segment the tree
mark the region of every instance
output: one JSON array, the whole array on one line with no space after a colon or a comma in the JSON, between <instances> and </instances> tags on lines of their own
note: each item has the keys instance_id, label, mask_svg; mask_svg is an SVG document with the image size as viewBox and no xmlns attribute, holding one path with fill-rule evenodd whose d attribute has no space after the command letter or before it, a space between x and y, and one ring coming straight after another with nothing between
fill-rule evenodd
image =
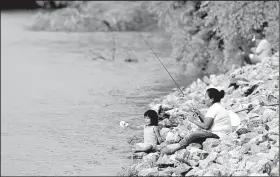
<instances>
[{"instance_id":1,"label":"tree","mask_svg":"<svg viewBox=\"0 0 280 177\"><path fill-rule=\"evenodd\" d=\"M236 53L239 46L248 51L252 44L250 42L255 31L260 31L265 34L267 38L272 44L275 50L279 50L278 42L279 40L279 5L278 1L197 1L156 1L151 3L149 10L158 15L159 21L159 25L163 26L166 30L172 32L172 37L173 55L176 60L185 63L192 63L194 64L209 74L217 71L224 72L231 68L232 64L237 64ZM209 69L214 67L213 71Z\"/></svg>"}]
</instances>

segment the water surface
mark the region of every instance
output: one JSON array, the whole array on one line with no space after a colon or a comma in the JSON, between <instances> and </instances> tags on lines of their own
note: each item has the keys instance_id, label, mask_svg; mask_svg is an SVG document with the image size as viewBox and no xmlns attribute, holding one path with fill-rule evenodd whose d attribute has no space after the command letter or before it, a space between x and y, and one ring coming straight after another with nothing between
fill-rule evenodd
<instances>
[{"instance_id":1,"label":"water surface","mask_svg":"<svg viewBox=\"0 0 280 177\"><path fill-rule=\"evenodd\" d=\"M143 123L142 116L148 105L153 99L168 93L175 85L142 39L135 32L95 33L36 32L27 30L26 26L30 23L32 12L1 12L1 162L1 175L80 175L116 175L122 166L128 166L132 161L126 158L131 148L126 141L135 131L131 130L125 131L119 128L118 121L123 120L138 123ZM142 33L173 75L178 76L178 69L171 57L171 51L170 36L160 33ZM112 39L114 35L116 40L116 59L112 61L100 59L95 60L90 50L103 55L106 59L111 59L112 53ZM128 51L133 51L139 60L136 64L123 62ZM182 85L188 83L190 79L176 77L177 81Z\"/></svg>"}]
</instances>

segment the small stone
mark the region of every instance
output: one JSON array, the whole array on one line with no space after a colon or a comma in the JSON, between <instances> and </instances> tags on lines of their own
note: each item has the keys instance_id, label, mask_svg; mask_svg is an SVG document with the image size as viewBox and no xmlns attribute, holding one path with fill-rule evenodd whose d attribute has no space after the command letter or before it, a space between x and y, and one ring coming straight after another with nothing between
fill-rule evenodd
<instances>
[{"instance_id":1,"label":"small stone","mask_svg":"<svg viewBox=\"0 0 280 177\"><path fill-rule=\"evenodd\" d=\"M148 154L144 152L136 152L138 153L134 153L132 156L133 159L141 159L146 155Z\"/></svg>"},{"instance_id":2,"label":"small stone","mask_svg":"<svg viewBox=\"0 0 280 177\"><path fill-rule=\"evenodd\" d=\"M245 134L249 132L248 128L244 128L246 127L242 128L239 128L236 132L238 136L243 135L241 134Z\"/></svg>"}]
</instances>

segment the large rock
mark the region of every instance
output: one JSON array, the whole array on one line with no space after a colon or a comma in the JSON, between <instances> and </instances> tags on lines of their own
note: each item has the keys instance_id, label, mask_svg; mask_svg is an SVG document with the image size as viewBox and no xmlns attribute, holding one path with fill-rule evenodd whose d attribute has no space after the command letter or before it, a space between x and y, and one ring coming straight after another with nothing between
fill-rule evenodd
<instances>
[{"instance_id":1,"label":"large rock","mask_svg":"<svg viewBox=\"0 0 280 177\"><path fill-rule=\"evenodd\" d=\"M212 149L220 144L221 140L212 138L207 138L209 139L205 139L207 140L203 142L202 147L203 145L203 150L210 152L212 151Z\"/></svg>"},{"instance_id":2,"label":"large rock","mask_svg":"<svg viewBox=\"0 0 280 177\"><path fill-rule=\"evenodd\" d=\"M278 135L279 137L279 127L275 127L270 130L269 131L270 134L273 135Z\"/></svg>"},{"instance_id":3,"label":"large rock","mask_svg":"<svg viewBox=\"0 0 280 177\"><path fill-rule=\"evenodd\" d=\"M274 163L280 162L279 161L279 148L277 147L272 147L269 151L268 155L267 153L267 158L270 160Z\"/></svg>"},{"instance_id":4,"label":"large rock","mask_svg":"<svg viewBox=\"0 0 280 177\"><path fill-rule=\"evenodd\" d=\"M210 153L204 150L199 149L195 147L191 147L193 148L187 148L188 151L190 155L189 154L189 159L194 160L202 160L206 159L209 154Z\"/></svg>"},{"instance_id":5,"label":"large rock","mask_svg":"<svg viewBox=\"0 0 280 177\"><path fill-rule=\"evenodd\" d=\"M212 164L214 160L215 162L216 158L217 160L218 154L219 153L213 152L209 154L206 159L202 160L199 161L199 167L203 169L204 169Z\"/></svg>"},{"instance_id":6,"label":"large rock","mask_svg":"<svg viewBox=\"0 0 280 177\"><path fill-rule=\"evenodd\" d=\"M262 119L264 123L269 122L276 118L279 118L279 116L277 112L270 109L265 109L262 115Z\"/></svg>"},{"instance_id":7,"label":"large rock","mask_svg":"<svg viewBox=\"0 0 280 177\"><path fill-rule=\"evenodd\" d=\"M264 144L262 146L262 142L260 145L252 144L250 146L251 154L254 154L252 155L262 152L267 152L268 150L267 146Z\"/></svg>"},{"instance_id":8,"label":"large rock","mask_svg":"<svg viewBox=\"0 0 280 177\"><path fill-rule=\"evenodd\" d=\"M279 176L279 166L274 166L271 171L270 176Z\"/></svg>"},{"instance_id":9,"label":"large rock","mask_svg":"<svg viewBox=\"0 0 280 177\"><path fill-rule=\"evenodd\" d=\"M237 135L239 135L239 136L243 134L245 134L251 131L247 130L249 129L245 127L241 128L238 128L240 129L236 130Z\"/></svg>"},{"instance_id":10,"label":"large rock","mask_svg":"<svg viewBox=\"0 0 280 177\"><path fill-rule=\"evenodd\" d=\"M143 157L143 162L145 162L156 163L159 157L159 153L151 153L147 154L147 155Z\"/></svg>"},{"instance_id":11,"label":"large rock","mask_svg":"<svg viewBox=\"0 0 280 177\"><path fill-rule=\"evenodd\" d=\"M237 170L233 173L232 172L232 176L248 176L248 171L247 170L239 169Z\"/></svg>"},{"instance_id":12,"label":"large rock","mask_svg":"<svg viewBox=\"0 0 280 177\"><path fill-rule=\"evenodd\" d=\"M170 159L170 156L169 156L165 154L166 155L164 155L160 157L159 158L156 164L161 167L166 167L171 166L169 167L174 167L175 161Z\"/></svg>"},{"instance_id":13,"label":"large rock","mask_svg":"<svg viewBox=\"0 0 280 177\"><path fill-rule=\"evenodd\" d=\"M194 168L190 170L185 176L203 176L203 175L206 171L207 170L196 167L191 167Z\"/></svg>"},{"instance_id":14,"label":"large rock","mask_svg":"<svg viewBox=\"0 0 280 177\"><path fill-rule=\"evenodd\" d=\"M164 141L166 139L167 133L171 131L171 130L172 129L168 128L163 127L160 131L160 134Z\"/></svg>"},{"instance_id":15,"label":"large rock","mask_svg":"<svg viewBox=\"0 0 280 177\"><path fill-rule=\"evenodd\" d=\"M173 106L169 104L162 104L161 106L163 111L167 112L168 111L173 109Z\"/></svg>"},{"instance_id":16,"label":"large rock","mask_svg":"<svg viewBox=\"0 0 280 177\"><path fill-rule=\"evenodd\" d=\"M247 143L249 144L254 144L259 145L261 143L269 140L268 134L261 134L257 136L252 139Z\"/></svg>"},{"instance_id":17,"label":"large rock","mask_svg":"<svg viewBox=\"0 0 280 177\"><path fill-rule=\"evenodd\" d=\"M181 139L181 138L177 132L173 133L174 132L168 132L166 136L166 141L170 143L178 143Z\"/></svg>"},{"instance_id":18,"label":"large rock","mask_svg":"<svg viewBox=\"0 0 280 177\"><path fill-rule=\"evenodd\" d=\"M186 149L182 149L180 150L179 150L174 153L175 159L176 160L180 162L185 163L186 162L189 155L189 153Z\"/></svg>"},{"instance_id":19,"label":"large rock","mask_svg":"<svg viewBox=\"0 0 280 177\"><path fill-rule=\"evenodd\" d=\"M216 163L217 163L221 165L225 165L229 163L230 157L230 153L229 155L228 151L222 151L222 152L218 154L216 161L215 159Z\"/></svg>"},{"instance_id":20,"label":"large rock","mask_svg":"<svg viewBox=\"0 0 280 177\"><path fill-rule=\"evenodd\" d=\"M186 149L189 150L193 148L202 149L202 145L197 143L190 143L187 147Z\"/></svg>"},{"instance_id":21,"label":"large rock","mask_svg":"<svg viewBox=\"0 0 280 177\"><path fill-rule=\"evenodd\" d=\"M254 132L250 132L246 134L242 134L240 137L240 141L241 145L242 145L249 142L250 140L259 135L257 134L259 133Z\"/></svg>"},{"instance_id":22,"label":"large rock","mask_svg":"<svg viewBox=\"0 0 280 177\"><path fill-rule=\"evenodd\" d=\"M155 164L153 164L149 162L141 162L139 163L134 166L133 165L133 169L134 173L139 173L141 170L155 167Z\"/></svg>"},{"instance_id":23,"label":"large rock","mask_svg":"<svg viewBox=\"0 0 280 177\"><path fill-rule=\"evenodd\" d=\"M188 165L184 163L182 163L174 169L174 174L175 172L176 176L183 176L192 169L191 168L189 165Z\"/></svg>"},{"instance_id":24,"label":"large rock","mask_svg":"<svg viewBox=\"0 0 280 177\"><path fill-rule=\"evenodd\" d=\"M264 153L259 153L254 155L253 155L246 157L248 158L243 159L243 161L246 161L245 169L249 171L249 173L265 173L269 170L271 162L268 158L267 160L267 155ZM241 166L240 168L242 168Z\"/></svg>"},{"instance_id":25,"label":"large rock","mask_svg":"<svg viewBox=\"0 0 280 177\"><path fill-rule=\"evenodd\" d=\"M144 152L136 152L138 153L133 153L132 158L135 159L141 159L146 155L148 154Z\"/></svg>"},{"instance_id":26,"label":"large rock","mask_svg":"<svg viewBox=\"0 0 280 177\"><path fill-rule=\"evenodd\" d=\"M278 128L279 126L279 117L278 119L274 119L266 124L268 125L270 129L272 129L276 127Z\"/></svg>"},{"instance_id":27,"label":"large rock","mask_svg":"<svg viewBox=\"0 0 280 177\"><path fill-rule=\"evenodd\" d=\"M159 171L159 176L171 176L174 172L175 169L171 167L167 167L166 169L165 167L163 171Z\"/></svg>"},{"instance_id":28,"label":"large rock","mask_svg":"<svg viewBox=\"0 0 280 177\"><path fill-rule=\"evenodd\" d=\"M140 170L138 174L140 176L159 176L158 168L156 167L152 168L149 168Z\"/></svg>"}]
</instances>

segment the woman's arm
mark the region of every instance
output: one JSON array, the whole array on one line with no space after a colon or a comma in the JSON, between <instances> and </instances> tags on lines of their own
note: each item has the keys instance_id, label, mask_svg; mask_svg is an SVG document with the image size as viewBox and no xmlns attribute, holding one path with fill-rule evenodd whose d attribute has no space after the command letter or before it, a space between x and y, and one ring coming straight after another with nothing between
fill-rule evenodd
<instances>
[{"instance_id":1,"label":"woman's arm","mask_svg":"<svg viewBox=\"0 0 280 177\"><path fill-rule=\"evenodd\" d=\"M195 117L196 116L201 120L199 121L204 122L205 118L204 116L199 110L195 109L193 112Z\"/></svg>"},{"instance_id":2,"label":"woman's arm","mask_svg":"<svg viewBox=\"0 0 280 177\"><path fill-rule=\"evenodd\" d=\"M205 122L200 122L192 118L188 120L192 121L191 122L195 124L201 128L206 129L206 130L210 128L212 126L214 119L209 117L204 117L203 115L204 121Z\"/></svg>"},{"instance_id":3,"label":"woman's arm","mask_svg":"<svg viewBox=\"0 0 280 177\"><path fill-rule=\"evenodd\" d=\"M204 122L205 121L205 117L198 109L197 114L197 115L201 122Z\"/></svg>"},{"instance_id":4,"label":"woman's arm","mask_svg":"<svg viewBox=\"0 0 280 177\"><path fill-rule=\"evenodd\" d=\"M143 129L145 127L143 125L137 126L131 125L127 123L126 127L129 127L130 129L139 130Z\"/></svg>"},{"instance_id":5,"label":"woman's arm","mask_svg":"<svg viewBox=\"0 0 280 177\"><path fill-rule=\"evenodd\" d=\"M162 139L160 135L159 127L156 126L154 129L154 133L155 132L159 145L162 141Z\"/></svg>"}]
</instances>

